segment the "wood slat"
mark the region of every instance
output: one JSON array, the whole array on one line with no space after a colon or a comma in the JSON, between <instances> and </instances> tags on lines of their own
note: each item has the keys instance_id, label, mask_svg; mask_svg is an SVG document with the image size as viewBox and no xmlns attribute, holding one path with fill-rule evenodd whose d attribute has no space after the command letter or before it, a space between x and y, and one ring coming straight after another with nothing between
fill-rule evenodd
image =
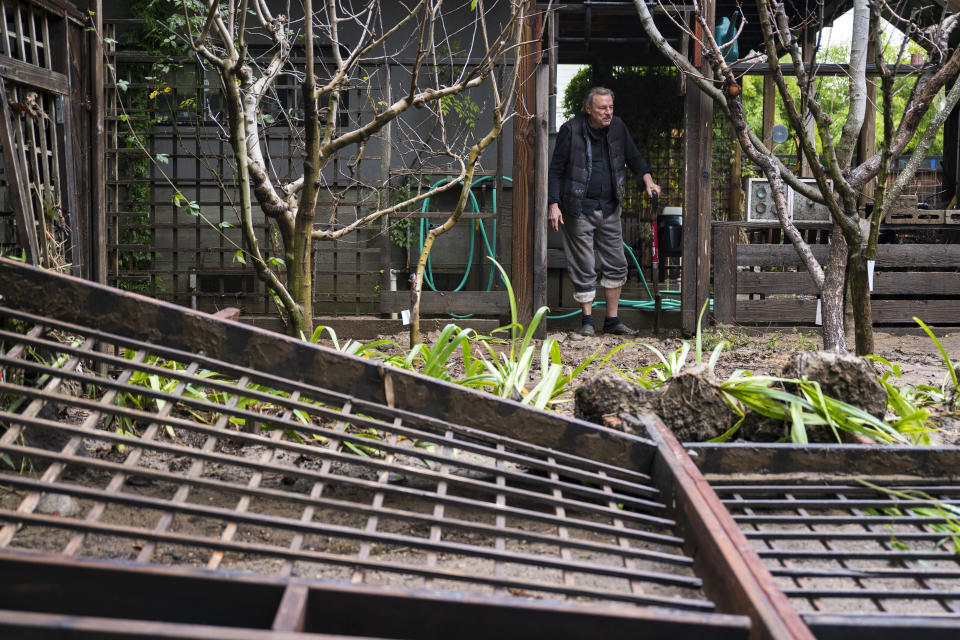
<instances>
[{"instance_id":1,"label":"wood slat","mask_svg":"<svg viewBox=\"0 0 960 640\"><path fill-rule=\"evenodd\" d=\"M876 267L881 267L912 268L916 267L945 268L960 267L960 245L923 244L913 245L880 245L877 250ZM792 245L737 245L737 266L784 267L802 267L798 254ZM811 245L810 249L821 264L827 259L829 245Z\"/></svg>"},{"instance_id":2,"label":"wood slat","mask_svg":"<svg viewBox=\"0 0 960 640\"><path fill-rule=\"evenodd\" d=\"M441 314L450 313L459 314L508 315L510 311L509 298L505 291L462 291L458 292L423 292L421 300L421 314ZM380 293L380 310L384 313L395 313L410 308L410 291L389 291Z\"/></svg>"},{"instance_id":3,"label":"wood slat","mask_svg":"<svg viewBox=\"0 0 960 640\"><path fill-rule=\"evenodd\" d=\"M960 300L872 300L873 324L897 323L914 324L913 317L917 317L929 324L960 324ZM744 300L736 302L736 317L738 322L789 324L794 323L813 323L816 317L817 299L768 299L766 300Z\"/></svg>"},{"instance_id":4,"label":"wood slat","mask_svg":"<svg viewBox=\"0 0 960 640\"><path fill-rule=\"evenodd\" d=\"M27 254L27 261L33 264L39 264L40 257L39 244L36 231L36 224L29 206L21 163L18 157L11 111L4 80L0 76L0 145L3 149L4 169L8 184L13 186L7 189L8 198L16 218L19 241Z\"/></svg>"},{"instance_id":5,"label":"wood slat","mask_svg":"<svg viewBox=\"0 0 960 640\"><path fill-rule=\"evenodd\" d=\"M960 272L877 272L874 277L874 295L952 296L960 296ZM743 294L793 294L816 295L818 292L812 280L806 272L738 272L737 277L737 292ZM720 300L720 286L718 281L718 305ZM719 280L720 272L715 275Z\"/></svg>"}]
</instances>

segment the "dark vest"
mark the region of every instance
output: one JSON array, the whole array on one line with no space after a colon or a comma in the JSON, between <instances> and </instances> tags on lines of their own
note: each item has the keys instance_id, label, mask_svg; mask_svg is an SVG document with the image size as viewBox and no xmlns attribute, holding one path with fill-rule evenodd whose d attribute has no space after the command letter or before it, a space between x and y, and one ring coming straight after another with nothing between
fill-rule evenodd
<instances>
[{"instance_id":1,"label":"dark vest","mask_svg":"<svg viewBox=\"0 0 960 640\"><path fill-rule=\"evenodd\" d=\"M563 215L578 216L589 184L592 164L592 151L587 129L588 125L586 114L579 114L563 125L569 127L571 135L570 151L565 178L561 192L560 208ZM607 143L610 170L614 180L614 195L617 202L621 201L625 191L626 175L625 138L629 133L624 122L614 115L607 133Z\"/></svg>"}]
</instances>

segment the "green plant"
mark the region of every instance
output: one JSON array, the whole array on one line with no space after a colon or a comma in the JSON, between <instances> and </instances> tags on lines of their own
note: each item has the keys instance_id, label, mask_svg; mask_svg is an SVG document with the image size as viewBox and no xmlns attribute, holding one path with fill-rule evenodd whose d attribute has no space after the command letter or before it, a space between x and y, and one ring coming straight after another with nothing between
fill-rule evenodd
<instances>
[{"instance_id":1,"label":"green plant","mask_svg":"<svg viewBox=\"0 0 960 640\"><path fill-rule=\"evenodd\" d=\"M541 380L530 391L526 390L535 354L534 335L548 308L544 306L537 310L526 329L518 320L515 295L507 273L499 263L491 258L492 262L500 272L508 294L511 312L511 323L497 329L493 333L510 331L509 348L503 352L497 353L488 340L480 341L491 357L488 361L481 352L480 358L490 380L483 383L491 387L490 391L502 397L509 398L541 408L561 394L569 383L579 375L596 357L599 351L595 352L568 375L564 375L559 346L554 338L545 340L541 348Z\"/></svg>"},{"instance_id":2,"label":"green plant","mask_svg":"<svg viewBox=\"0 0 960 640\"><path fill-rule=\"evenodd\" d=\"M951 361L945 349L940 341L928 326L918 318L914 316L913 320L916 321L927 334L935 343L943 359L947 369L947 379L952 384L951 393L953 402L960 400L960 382L958 382L958 375L955 366ZM946 393L946 381L943 386Z\"/></svg>"},{"instance_id":3,"label":"green plant","mask_svg":"<svg viewBox=\"0 0 960 640\"><path fill-rule=\"evenodd\" d=\"M904 501L901 505L903 509L895 507L880 510L872 509L865 510L870 515L890 515L893 522L898 516L911 515L942 519L942 521L923 525L936 533L943 533L945 537L935 544L933 548L939 548L949 542L953 549L953 554L960 554L960 507L941 501L922 491L912 489L900 490L879 486L861 478L856 478L859 483L876 491ZM904 550L910 550L909 546L892 536L891 545ZM893 530L892 524L887 526Z\"/></svg>"},{"instance_id":4,"label":"green plant","mask_svg":"<svg viewBox=\"0 0 960 640\"><path fill-rule=\"evenodd\" d=\"M383 359L387 356L376 349L378 347L384 345L398 346L396 342L388 339L382 339L365 344L353 339L349 339L341 345L334 329L329 326L323 325L316 328L308 341L316 345L324 333L328 334L332 343L333 348L342 353L367 358L373 357Z\"/></svg>"},{"instance_id":5,"label":"green plant","mask_svg":"<svg viewBox=\"0 0 960 640\"><path fill-rule=\"evenodd\" d=\"M720 388L730 404L741 418L732 428L714 440L723 442L733 436L739 428L748 409L768 418L786 422L790 428L790 441L798 443L808 443L808 429L812 427L828 427L839 442L839 431L860 435L880 443L911 444L914 438L925 439L929 431L909 420L890 424L853 405L825 395L817 382L804 379L793 379L770 376L753 376L743 372L736 372L730 379L720 382ZM796 389L797 393L786 391L784 385Z\"/></svg>"},{"instance_id":6,"label":"green plant","mask_svg":"<svg viewBox=\"0 0 960 640\"><path fill-rule=\"evenodd\" d=\"M684 340L678 348L665 354L659 349L648 343L628 343L619 346L606 355L602 362L611 365L631 381L647 388L658 387L671 378L679 375L686 365L691 347L690 343ZM637 375L631 375L612 364L609 358L621 349L632 344L638 344L647 349L658 358L659 363L633 370ZM698 317L697 333L695 339L695 364L703 364L703 355L705 342L702 327L702 319L709 303L705 302ZM711 340L711 354L707 362L707 368L712 373L723 350L728 344L725 340L715 341Z\"/></svg>"}]
</instances>

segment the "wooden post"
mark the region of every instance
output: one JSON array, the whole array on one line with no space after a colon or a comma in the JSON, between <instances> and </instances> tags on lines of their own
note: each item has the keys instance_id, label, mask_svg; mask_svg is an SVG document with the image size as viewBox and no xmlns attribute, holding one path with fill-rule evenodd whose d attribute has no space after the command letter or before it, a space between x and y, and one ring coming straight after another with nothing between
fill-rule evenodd
<instances>
[{"instance_id":1,"label":"wooden post","mask_svg":"<svg viewBox=\"0 0 960 640\"><path fill-rule=\"evenodd\" d=\"M527 325L533 314L534 220L537 213L534 209L534 173L536 133L534 123L536 108L536 72L538 53L538 43L535 39L536 13L534 0L525 0L522 12L522 44L518 51L515 63L519 65L518 83L515 89L515 116L513 120L513 219L511 261L511 278L517 305L519 321Z\"/></svg>"},{"instance_id":2,"label":"wooden post","mask_svg":"<svg viewBox=\"0 0 960 640\"><path fill-rule=\"evenodd\" d=\"M773 147L772 130L775 123L776 103L776 99L777 95L775 81L771 74L764 74L763 79L762 120L762 138L764 146L771 151Z\"/></svg>"},{"instance_id":3,"label":"wooden post","mask_svg":"<svg viewBox=\"0 0 960 640\"><path fill-rule=\"evenodd\" d=\"M697 88L692 82L688 82L685 100L684 132L685 175L684 180L681 303L681 325L685 333L695 333L699 311L709 296L710 280L711 173L712 167L712 126L713 106L712 99ZM715 19L715 1L709 0L703 4L708 28L713 30ZM708 78L711 73L710 65L702 55L697 56L698 42L693 42L695 57L701 58L701 73Z\"/></svg>"},{"instance_id":4,"label":"wooden post","mask_svg":"<svg viewBox=\"0 0 960 640\"><path fill-rule=\"evenodd\" d=\"M714 271L714 314L718 323L731 324L736 321L737 272L736 249L738 230L735 226L715 226L712 233L713 241Z\"/></svg>"},{"instance_id":5,"label":"wooden post","mask_svg":"<svg viewBox=\"0 0 960 640\"><path fill-rule=\"evenodd\" d=\"M65 74L70 85L70 89L67 94L61 96L61 106L60 110L63 120L60 140L62 152L58 169L63 177L61 189L64 193L58 194L67 211L71 235L70 250L71 274L81 278L84 274L84 255L80 225L84 219L80 212L77 183L76 166L74 159L73 111L71 101L75 80L72 76L70 66L71 55L69 34L71 26L65 16L60 27L60 34L62 45L56 62L57 70Z\"/></svg>"},{"instance_id":6,"label":"wooden post","mask_svg":"<svg viewBox=\"0 0 960 640\"><path fill-rule=\"evenodd\" d=\"M107 284L107 231L106 208L106 175L105 152L106 146L104 85L105 87L105 60L103 44L103 33L102 0L94 0L94 14L95 32L90 33L91 43L91 91L93 102L91 114L92 149L90 190L91 196L91 272L95 281L103 284Z\"/></svg>"},{"instance_id":7,"label":"wooden post","mask_svg":"<svg viewBox=\"0 0 960 640\"><path fill-rule=\"evenodd\" d=\"M549 91L550 66L541 64L536 69L536 153L534 162L535 204L533 215L534 235L533 290L532 308L535 310L547 304L547 240L548 236L547 203L549 151L548 109L550 104ZM538 330L539 337L544 337L546 328L545 323L541 323Z\"/></svg>"},{"instance_id":8,"label":"wooden post","mask_svg":"<svg viewBox=\"0 0 960 640\"><path fill-rule=\"evenodd\" d=\"M389 207L391 198L391 180L390 173L392 162L392 123L387 123L381 132L381 155L380 160L383 185L381 189L380 207ZM389 216L383 216L381 220L381 276L380 280L381 294L390 289L392 262L392 240L390 232L390 221ZM392 104L391 67L388 59L384 63L384 98L387 104Z\"/></svg>"}]
</instances>

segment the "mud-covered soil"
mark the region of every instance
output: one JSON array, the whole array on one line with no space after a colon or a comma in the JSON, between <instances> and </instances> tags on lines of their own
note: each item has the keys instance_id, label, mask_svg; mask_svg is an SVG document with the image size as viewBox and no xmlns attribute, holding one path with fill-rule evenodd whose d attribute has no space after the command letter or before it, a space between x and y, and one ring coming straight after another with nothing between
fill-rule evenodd
<instances>
[{"instance_id":1,"label":"mud-covered soil","mask_svg":"<svg viewBox=\"0 0 960 640\"><path fill-rule=\"evenodd\" d=\"M726 342L715 369L716 377L722 380L740 369L754 374L779 375L789 360L799 352L820 349L822 344L818 331L797 329L757 330L723 327L706 330L701 338L704 361L717 344ZM615 367L634 373L646 366L656 364L659 360L649 347L653 347L665 355L680 348L684 340L679 334L643 335L632 338L609 335L586 337L572 331L548 332L547 337L556 339L560 344L564 365L573 368L596 353L598 357L587 371L587 375L602 367ZM914 331L886 332L878 330L875 334L875 354L900 368L899 386L931 385L939 387L946 382L947 369L937 346L927 335ZM932 407L927 409L940 431L934 435L934 441L943 444L960 444L960 414L947 411L941 407ZM937 335L953 362L960 360L960 332L936 330ZM574 416L573 388L562 403L552 406L556 411ZM406 333L383 337L392 339L402 348L407 348L409 341ZM690 337L691 348L687 361L694 362L695 341ZM425 336L428 343L436 339L438 331ZM877 363L877 371L887 370Z\"/></svg>"}]
</instances>

